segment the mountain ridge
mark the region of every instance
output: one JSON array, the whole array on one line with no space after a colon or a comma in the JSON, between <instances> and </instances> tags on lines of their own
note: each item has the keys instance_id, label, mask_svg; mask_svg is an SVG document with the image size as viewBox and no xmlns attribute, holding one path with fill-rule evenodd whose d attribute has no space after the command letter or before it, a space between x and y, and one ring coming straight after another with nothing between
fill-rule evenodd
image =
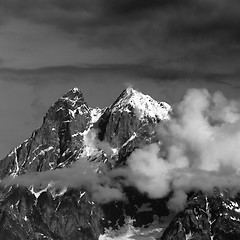
<instances>
[{"instance_id":1,"label":"mountain ridge","mask_svg":"<svg viewBox=\"0 0 240 240\"><path fill-rule=\"evenodd\" d=\"M124 162L127 156L137 147L151 141L151 136L156 123L156 119L138 117L133 110L125 112L120 109L111 112L111 106L105 109L90 108L85 101L82 92L74 87L67 92L49 108L43 120L42 126L33 132L32 136L11 151L0 163L0 173L1 179L8 177L15 178L35 172L39 173L52 171L69 167L81 156L86 157L91 161L105 163L110 169L120 162ZM124 211L132 212L128 204L114 201L108 205L96 205L91 196L84 188L76 189L60 189L52 183L45 186L26 186L16 185L2 188L0 209L4 217L0 220L2 224L0 231L0 236L6 235L10 239L28 239L97 239L104 227L114 227L121 226L125 220L112 215L112 211L122 215ZM105 143L109 144L108 148L115 154L112 161L106 154L106 145L103 149ZM103 128L105 128L102 141L98 140L97 132L101 133ZM7 226L16 226L14 231ZM81 215L74 216L75 211ZM144 136L151 130L148 137ZM20 202L24 208L19 208ZM71 231L68 225L71 221ZM94 152L91 148L94 143ZM8 204L4 199L9 199ZM62 219L65 214L67 219ZM77 205L71 205L74 201ZM62 211L68 211L67 215ZM45 212L50 213L48 217ZM41 228L36 228L37 224ZM167 111L160 106L165 112ZM136 90L135 94L139 94ZM65 206L60 208L57 206Z\"/></svg>"}]
</instances>

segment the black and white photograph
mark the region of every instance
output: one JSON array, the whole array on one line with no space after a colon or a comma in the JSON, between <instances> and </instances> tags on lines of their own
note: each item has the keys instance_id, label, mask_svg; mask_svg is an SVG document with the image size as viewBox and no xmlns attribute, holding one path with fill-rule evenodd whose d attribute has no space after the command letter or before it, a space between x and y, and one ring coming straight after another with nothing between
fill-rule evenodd
<instances>
[{"instance_id":1,"label":"black and white photograph","mask_svg":"<svg viewBox=\"0 0 240 240\"><path fill-rule=\"evenodd\" d=\"M0 0L0 240L240 240L240 0Z\"/></svg>"}]
</instances>

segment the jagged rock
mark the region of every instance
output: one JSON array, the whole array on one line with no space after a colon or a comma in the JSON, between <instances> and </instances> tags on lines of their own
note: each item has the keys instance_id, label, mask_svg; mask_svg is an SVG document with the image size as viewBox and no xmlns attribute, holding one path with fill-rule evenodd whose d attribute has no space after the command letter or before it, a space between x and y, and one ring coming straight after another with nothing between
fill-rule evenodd
<instances>
[{"instance_id":1,"label":"jagged rock","mask_svg":"<svg viewBox=\"0 0 240 240\"><path fill-rule=\"evenodd\" d=\"M126 89L108 109L90 108L84 100L83 95L78 89L74 88L68 92L53 105L49 109L43 121L43 125L33 132L32 136L10 152L0 163L0 178L2 179L7 176L15 177L25 173L46 171L69 166L80 157L87 157L89 161L100 162L105 162L106 167L112 168L116 165L114 161L123 163L133 150L156 140L155 127L158 122L169 118L170 106L165 103L160 103L132 89ZM65 240L86 239L95 240L103 231L104 227L117 227L123 225L126 215L136 219L136 225L142 226L150 223L155 215L159 216L169 214L164 200L149 200L147 196L140 193L134 188L125 188L128 202L116 201L105 204L97 204L92 201L90 194L83 189L61 189L51 184L47 186L37 186L25 187L15 186L2 188L0 192L0 239L14 240L19 239L54 239ZM88 135L92 127L99 132L99 141L103 140L109 144L113 153L110 157L104 150L94 145L94 136ZM149 211L140 210L145 208Z\"/></svg>"},{"instance_id":2,"label":"jagged rock","mask_svg":"<svg viewBox=\"0 0 240 240\"><path fill-rule=\"evenodd\" d=\"M44 171L54 169L59 164L70 158L73 162L77 151L78 151L83 147L83 138L80 133L81 133L89 127L90 123L90 110L83 98L82 93L76 89L72 89L61 98L52 106L51 106L43 120L43 125L37 130L33 132L32 136L17 147L5 158L0 163L0 177L3 178L11 174L14 175L19 175L27 172Z\"/></svg>"},{"instance_id":3,"label":"jagged rock","mask_svg":"<svg viewBox=\"0 0 240 240\"><path fill-rule=\"evenodd\" d=\"M154 100L149 96L141 93L131 88L127 88L129 89L124 90L114 103L108 108L106 110L99 120L98 125L100 129L99 136L100 139L109 142L113 148L119 149L120 158L124 160L135 148L140 148L147 144L157 141L156 131L155 133L156 124L163 120L169 119L169 112L171 111L171 107L167 104L163 102L158 102Z\"/></svg>"},{"instance_id":4,"label":"jagged rock","mask_svg":"<svg viewBox=\"0 0 240 240\"><path fill-rule=\"evenodd\" d=\"M184 239L203 240L207 239L216 240L240 239L240 201L239 196L231 196L227 191L223 192L216 190L213 196L207 196L206 194L198 193L189 199L187 207L181 212L177 215L167 228L164 233L161 239L164 240L173 240L177 239L182 240Z\"/></svg>"},{"instance_id":5,"label":"jagged rock","mask_svg":"<svg viewBox=\"0 0 240 240\"><path fill-rule=\"evenodd\" d=\"M97 239L102 230L99 225L102 215L97 206L92 207L89 196L85 194L84 198L80 198L80 192L76 190L70 190L65 194L54 198L49 191L41 193L37 199L27 188L17 187L13 187L0 205L1 213L1 219L0 236L10 236L6 239L19 239L23 240L28 239L59 239L63 240L78 239Z\"/></svg>"}]
</instances>

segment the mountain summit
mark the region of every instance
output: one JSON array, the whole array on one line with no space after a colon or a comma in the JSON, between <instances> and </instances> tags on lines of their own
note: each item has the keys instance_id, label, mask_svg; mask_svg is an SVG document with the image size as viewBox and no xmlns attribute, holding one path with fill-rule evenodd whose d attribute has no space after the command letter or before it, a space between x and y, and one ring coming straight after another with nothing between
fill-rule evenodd
<instances>
[{"instance_id":1,"label":"mountain summit","mask_svg":"<svg viewBox=\"0 0 240 240\"><path fill-rule=\"evenodd\" d=\"M164 102L159 102L151 98L150 96L142 94L142 93L137 91L130 87L126 89L125 89L120 96L116 101L111 107L112 112L117 111L125 111L129 112L133 111L139 118L149 117L153 119L163 120L164 119L168 119L169 117L168 113L171 111L171 106Z\"/></svg>"}]
</instances>

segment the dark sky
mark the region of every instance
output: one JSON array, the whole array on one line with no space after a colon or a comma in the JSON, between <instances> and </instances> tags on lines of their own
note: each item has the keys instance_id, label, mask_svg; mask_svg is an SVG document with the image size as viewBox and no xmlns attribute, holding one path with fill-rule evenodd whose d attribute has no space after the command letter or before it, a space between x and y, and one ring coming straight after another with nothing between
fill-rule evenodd
<instances>
[{"instance_id":1,"label":"dark sky","mask_svg":"<svg viewBox=\"0 0 240 240\"><path fill-rule=\"evenodd\" d=\"M186 89L193 87L207 88L211 91L221 90L227 97L238 98L240 91L239 75L240 53L240 0L234 0L59 0L0 0L0 9L0 129L1 133L0 142L0 157L4 156L14 147L30 136L32 131L41 125L42 117L50 105L69 89L76 86L81 89L90 106L107 106L115 99L126 86L131 85L158 100L166 101L172 104L181 99Z\"/></svg>"}]
</instances>

